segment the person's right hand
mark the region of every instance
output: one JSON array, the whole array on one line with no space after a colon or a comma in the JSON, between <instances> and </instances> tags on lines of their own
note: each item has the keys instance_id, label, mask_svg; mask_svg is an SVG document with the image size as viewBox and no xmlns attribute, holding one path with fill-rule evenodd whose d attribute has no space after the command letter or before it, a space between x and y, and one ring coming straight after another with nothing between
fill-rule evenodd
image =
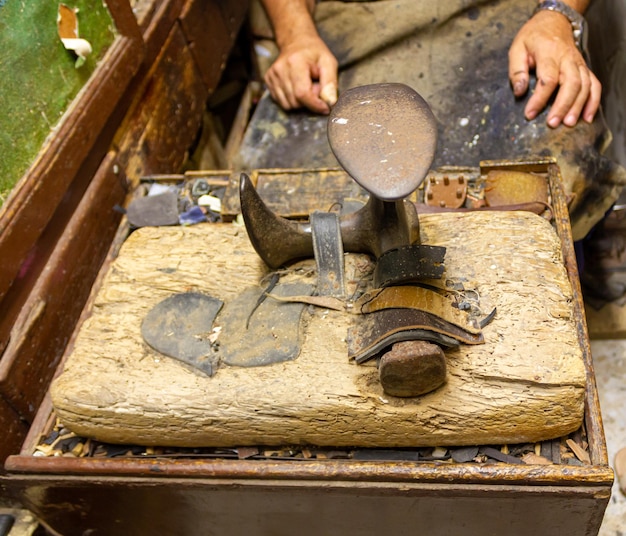
<instances>
[{"instance_id":1,"label":"person's right hand","mask_svg":"<svg viewBox=\"0 0 626 536\"><path fill-rule=\"evenodd\" d=\"M264 78L266 84L274 100L285 110L295 109L305 107L317 113L328 114L331 106L335 104L337 97L338 62L321 38L316 35L302 35L282 47L276 60L268 70Z\"/></svg>"}]
</instances>

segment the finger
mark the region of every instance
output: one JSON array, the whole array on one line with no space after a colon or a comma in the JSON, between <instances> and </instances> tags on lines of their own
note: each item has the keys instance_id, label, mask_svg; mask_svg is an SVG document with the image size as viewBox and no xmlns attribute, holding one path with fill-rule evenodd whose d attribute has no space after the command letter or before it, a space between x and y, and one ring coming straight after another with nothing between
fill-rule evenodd
<instances>
[{"instance_id":1,"label":"finger","mask_svg":"<svg viewBox=\"0 0 626 536\"><path fill-rule=\"evenodd\" d=\"M320 98L330 107L334 106L338 99L338 91L336 85L333 83L328 83L321 88L320 94Z\"/></svg>"},{"instance_id":2,"label":"finger","mask_svg":"<svg viewBox=\"0 0 626 536\"><path fill-rule=\"evenodd\" d=\"M276 76L272 70L268 70L264 78L266 84L268 88L273 99L278 103L280 107L286 110L293 108L288 99L281 85L280 79Z\"/></svg>"},{"instance_id":3,"label":"finger","mask_svg":"<svg viewBox=\"0 0 626 536\"><path fill-rule=\"evenodd\" d=\"M577 63L566 58L561 61L560 76L560 87L553 104L548 115L547 121L548 125L554 128L560 124L573 106L582 89L581 72Z\"/></svg>"},{"instance_id":4,"label":"finger","mask_svg":"<svg viewBox=\"0 0 626 536\"><path fill-rule=\"evenodd\" d=\"M567 112L563 120L563 124L570 127L575 126L589 97L591 84L589 73L586 65L579 64L580 88L571 107Z\"/></svg>"},{"instance_id":5,"label":"finger","mask_svg":"<svg viewBox=\"0 0 626 536\"><path fill-rule=\"evenodd\" d=\"M583 119L588 123L592 122L600 106L602 90L602 86L600 82L594 74L590 71L590 82L591 84L589 96L582 113Z\"/></svg>"},{"instance_id":6,"label":"finger","mask_svg":"<svg viewBox=\"0 0 626 536\"><path fill-rule=\"evenodd\" d=\"M515 96L519 97L525 94L528 89L530 76L530 69L526 47L518 41L514 41L509 50L509 79Z\"/></svg>"},{"instance_id":7,"label":"finger","mask_svg":"<svg viewBox=\"0 0 626 536\"><path fill-rule=\"evenodd\" d=\"M543 62L537 61L537 82L533 94L530 98L526 106L525 113L526 117L530 120L535 118L546 106L550 97L554 92L558 85L559 77L559 72L558 65L550 58L546 58Z\"/></svg>"},{"instance_id":8,"label":"finger","mask_svg":"<svg viewBox=\"0 0 626 536\"><path fill-rule=\"evenodd\" d=\"M320 89L314 84L313 79L317 77L315 66L310 66L306 63L301 63L294 65L293 74L293 89L295 97L300 106L304 106L317 113L325 114L329 113L329 107L319 96Z\"/></svg>"},{"instance_id":9,"label":"finger","mask_svg":"<svg viewBox=\"0 0 626 536\"><path fill-rule=\"evenodd\" d=\"M327 103L329 107L334 105L337 101L338 71L338 67L336 59L332 56L330 57L325 57L320 60L319 71L320 94L320 98Z\"/></svg>"}]
</instances>

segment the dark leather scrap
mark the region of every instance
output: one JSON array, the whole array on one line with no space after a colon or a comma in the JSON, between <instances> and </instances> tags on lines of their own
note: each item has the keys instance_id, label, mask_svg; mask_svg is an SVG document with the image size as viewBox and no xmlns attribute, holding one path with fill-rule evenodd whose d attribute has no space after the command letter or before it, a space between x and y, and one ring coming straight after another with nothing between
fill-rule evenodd
<instances>
[{"instance_id":1,"label":"dark leather scrap","mask_svg":"<svg viewBox=\"0 0 626 536\"><path fill-rule=\"evenodd\" d=\"M141 333L146 343L159 352L167 356L175 358L210 376L215 373L215 361L212 349L212 343L209 337L212 331L213 323L223 304L221 300L208 295L196 292L187 292L172 295L155 305L148 313L142 322Z\"/></svg>"},{"instance_id":2,"label":"dark leather scrap","mask_svg":"<svg viewBox=\"0 0 626 536\"><path fill-rule=\"evenodd\" d=\"M485 342L482 334L471 333L440 318L427 312L413 309L384 309L360 317L358 324L348 330L348 351L349 357L360 363L368 360L395 342L410 340L426 340L440 344L447 347L456 346L460 343L471 344L481 344Z\"/></svg>"},{"instance_id":3,"label":"dark leather scrap","mask_svg":"<svg viewBox=\"0 0 626 536\"><path fill-rule=\"evenodd\" d=\"M381 255L378 259L374 273L374 286L378 288L430 279L438 279L443 276L444 268L444 260L446 248L441 246L419 245L408 245L389 250Z\"/></svg>"},{"instance_id":4,"label":"dark leather scrap","mask_svg":"<svg viewBox=\"0 0 626 536\"><path fill-rule=\"evenodd\" d=\"M227 302L215 324L223 327L218 340L219 344L217 353L222 363L232 366L250 367L263 366L296 359L300 353L302 334L300 323L300 317L305 308L305 304L267 298L258 305L260 295L266 290L254 286L245 290L235 298ZM289 296L308 295L313 291L313 285L301 282L287 283L279 282L271 293L284 298Z\"/></svg>"}]
</instances>

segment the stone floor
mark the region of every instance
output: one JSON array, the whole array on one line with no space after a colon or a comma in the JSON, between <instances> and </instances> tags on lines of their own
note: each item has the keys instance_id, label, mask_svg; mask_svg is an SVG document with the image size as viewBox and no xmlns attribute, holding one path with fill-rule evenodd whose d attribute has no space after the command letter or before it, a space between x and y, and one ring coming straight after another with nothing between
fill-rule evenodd
<instances>
[{"instance_id":1,"label":"stone floor","mask_svg":"<svg viewBox=\"0 0 626 536\"><path fill-rule=\"evenodd\" d=\"M626 448L626 340L592 341L591 345L597 383L610 463L613 467L615 454L622 448ZM611 499L607 508L599 536L626 536L626 497L620 490L616 481L614 485Z\"/></svg>"}]
</instances>

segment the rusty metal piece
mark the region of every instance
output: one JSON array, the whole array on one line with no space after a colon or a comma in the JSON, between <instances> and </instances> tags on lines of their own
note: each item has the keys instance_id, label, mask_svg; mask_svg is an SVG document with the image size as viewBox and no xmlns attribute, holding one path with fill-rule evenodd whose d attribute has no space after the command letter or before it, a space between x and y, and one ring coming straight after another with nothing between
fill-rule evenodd
<instances>
[{"instance_id":1,"label":"rusty metal piece","mask_svg":"<svg viewBox=\"0 0 626 536\"><path fill-rule=\"evenodd\" d=\"M435 153L437 138L437 124L429 106L419 94L404 84L377 84L354 88L343 93L333 110L328 123L328 137L330 145L338 160L355 181L371 194L364 208L340 218L340 230L345 252L370 253L377 258L389 250L419 243L419 222L415 206L405 198L419 186L430 169ZM310 224L292 222L274 215L260 198L248 176L242 173L240 181L240 205L248 234L255 249L268 266L276 268L298 258L310 257L314 254Z\"/></svg>"},{"instance_id":2,"label":"rusty metal piece","mask_svg":"<svg viewBox=\"0 0 626 536\"><path fill-rule=\"evenodd\" d=\"M360 185L374 196L384 200L397 200L406 197L420 185L427 174L434 159L437 141L437 122L429 106L419 94L405 84L389 83L362 86L350 89L343 93L331 113L328 123L328 137L332 151L341 165Z\"/></svg>"},{"instance_id":3,"label":"rusty metal piece","mask_svg":"<svg viewBox=\"0 0 626 536\"><path fill-rule=\"evenodd\" d=\"M447 208L459 208L463 206L465 202L467 194L467 181L464 175L452 176L448 174L440 175L431 174L428 178L425 184L425 191L424 200L427 205L436 207Z\"/></svg>"},{"instance_id":4,"label":"rusty metal piece","mask_svg":"<svg viewBox=\"0 0 626 536\"><path fill-rule=\"evenodd\" d=\"M415 205L408 200L386 201L371 196L365 206L356 212L340 217L341 235L345 252L368 253L378 257L386 251L401 246L419 242L419 223ZM312 257L314 252L310 224L292 221L280 217L271 212L256 191L249 177L242 172L240 182L240 194L242 213L248 234L254 248L269 267L276 268L296 259Z\"/></svg>"},{"instance_id":5,"label":"rusty metal piece","mask_svg":"<svg viewBox=\"0 0 626 536\"><path fill-rule=\"evenodd\" d=\"M532 203L541 203L544 207L549 203L548 188L548 180L543 176L522 171L502 170L492 170L488 172L485 184L485 199L488 205L492 207L514 205Z\"/></svg>"},{"instance_id":6,"label":"rusty metal piece","mask_svg":"<svg viewBox=\"0 0 626 536\"><path fill-rule=\"evenodd\" d=\"M446 381L446 361L444 353L440 347L435 344L425 341L405 341L394 344L391 350L382 356L379 363L379 379L385 393L392 396L403 397L414 397L428 393L438 388Z\"/></svg>"}]
</instances>

